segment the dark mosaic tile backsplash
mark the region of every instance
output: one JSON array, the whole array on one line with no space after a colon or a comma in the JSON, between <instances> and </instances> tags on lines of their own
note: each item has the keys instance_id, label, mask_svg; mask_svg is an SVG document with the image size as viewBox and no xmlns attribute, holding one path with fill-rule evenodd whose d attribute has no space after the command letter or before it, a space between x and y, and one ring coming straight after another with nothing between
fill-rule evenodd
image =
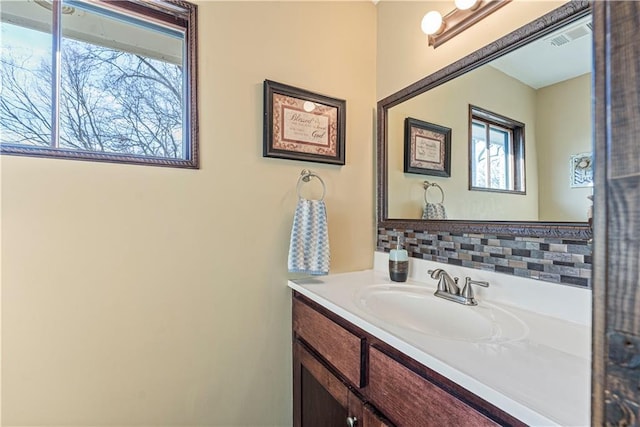
<instances>
[{"instance_id":1,"label":"dark mosaic tile backsplash","mask_svg":"<svg viewBox=\"0 0 640 427\"><path fill-rule=\"evenodd\" d=\"M395 247L398 237L402 237L403 245L411 257L479 269L503 273L550 282L591 288L591 267L592 263L591 248L586 241L555 238L543 238L437 232L389 229L378 228L377 251L387 251Z\"/></svg>"}]
</instances>

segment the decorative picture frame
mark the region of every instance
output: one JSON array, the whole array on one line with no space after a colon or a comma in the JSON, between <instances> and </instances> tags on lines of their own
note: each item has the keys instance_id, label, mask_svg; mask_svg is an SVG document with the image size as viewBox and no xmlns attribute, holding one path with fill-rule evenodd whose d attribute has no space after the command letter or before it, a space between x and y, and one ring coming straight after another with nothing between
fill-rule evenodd
<instances>
[{"instance_id":1,"label":"decorative picture frame","mask_svg":"<svg viewBox=\"0 0 640 427\"><path fill-rule=\"evenodd\" d=\"M311 92L269 80L264 80L264 89L263 157L267 157L342 165L345 164L346 101Z\"/></svg>"},{"instance_id":2,"label":"decorative picture frame","mask_svg":"<svg viewBox=\"0 0 640 427\"><path fill-rule=\"evenodd\" d=\"M450 177L451 153L451 139L452 129L445 127L409 117L405 118L404 137L404 172L427 175L446 177Z\"/></svg>"},{"instance_id":3,"label":"decorative picture frame","mask_svg":"<svg viewBox=\"0 0 640 427\"><path fill-rule=\"evenodd\" d=\"M577 153L570 156L570 170L569 174L570 180L570 188L593 187L593 152Z\"/></svg>"}]
</instances>

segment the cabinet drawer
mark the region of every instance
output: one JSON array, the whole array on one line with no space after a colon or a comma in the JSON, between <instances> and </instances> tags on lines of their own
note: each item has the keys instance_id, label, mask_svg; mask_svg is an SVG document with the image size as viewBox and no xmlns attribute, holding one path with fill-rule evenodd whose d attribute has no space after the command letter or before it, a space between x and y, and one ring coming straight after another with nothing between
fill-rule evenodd
<instances>
[{"instance_id":1,"label":"cabinet drawer","mask_svg":"<svg viewBox=\"0 0 640 427\"><path fill-rule=\"evenodd\" d=\"M369 379L368 394L373 404L384 413L394 423L399 426L414 426L419 427L440 426L494 426L498 424L468 405L411 370L402 365L375 348L371 347L369 357Z\"/></svg>"},{"instance_id":2,"label":"cabinet drawer","mask_svg":"<svg viewBox=\"0 0 640 427\"><path fill-rule=\"evenodd\" d=\"M358 387L362 387L361 379L362 343L362 338L360 338L300 301L293 299L293 330L299 337L315 349L319 354L342 374L345 378Z\"/></svg>"}]
</instances>

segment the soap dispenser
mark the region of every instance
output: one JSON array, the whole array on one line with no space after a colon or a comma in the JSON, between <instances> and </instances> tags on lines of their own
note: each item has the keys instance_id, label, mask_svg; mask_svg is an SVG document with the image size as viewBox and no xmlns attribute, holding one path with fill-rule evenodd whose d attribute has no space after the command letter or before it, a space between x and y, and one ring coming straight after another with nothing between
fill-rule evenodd
<instances>
[{"instance_id":1,"label":"soap dispenser","mask_svg":"<svg viewBox=\"0 0 640 427\"><path fill-rule=\"evenodd\" d=\"M406 250L402 248L400 237L398 237L397 244L395 249L390 250L389 259L389 273L391 281L400 282L405 282L408 277L408 271L409 261L408 254Z\"/></svg>"}]
</instances>

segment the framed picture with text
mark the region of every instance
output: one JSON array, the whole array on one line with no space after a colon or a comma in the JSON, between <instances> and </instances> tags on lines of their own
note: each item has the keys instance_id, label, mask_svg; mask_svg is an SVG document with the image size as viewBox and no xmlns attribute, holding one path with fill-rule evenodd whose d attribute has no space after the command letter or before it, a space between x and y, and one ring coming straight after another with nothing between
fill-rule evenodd
<instances>
[{"instance_id":1,"label":"framed picture with text","mask_svg":"<svg viewBox=\"0 0 640 427\"><path fill-rule=\"evenodd\" d=\"M263 157L271 157L343 165L345 164L345 135L346 101L322 95L265 79L264 87Z\"/></svg>"},{"instance_id":2,"label":"framed picture with text","mask_svg":"<svg viewBox=\"0 0 640 427\"><path fill-rule=\"evenodd\" d=\"M445 177L450 177L451 152L451 129L446 127L407 117L405 120L404 137L405 142L404 147L404 172Z\"/></svg>"}]
</instances>

